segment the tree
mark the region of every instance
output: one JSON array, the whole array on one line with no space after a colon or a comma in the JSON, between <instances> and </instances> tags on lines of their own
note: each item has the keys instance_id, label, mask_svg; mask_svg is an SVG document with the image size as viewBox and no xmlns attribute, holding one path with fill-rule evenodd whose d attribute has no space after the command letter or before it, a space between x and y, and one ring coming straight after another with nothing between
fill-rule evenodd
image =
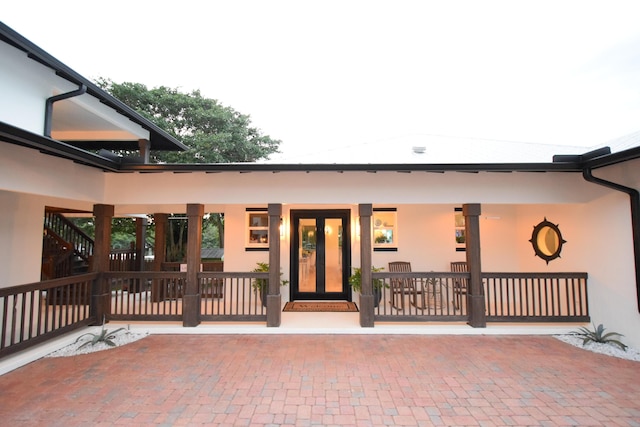
<instances>
[{"instance_id":1,"label":"tree","mask_svg":"<svg viewBox=\"0 0 640 427\"><path fill-rule=\"evenodd\" d=\"M126 82L120 84L101 77L97 82L99 86L144 116L190 148L184 152L151 152L152 161L167 163L211 163L252 162L266 157L277 152L281 141L262 134L260 130L251 126L250 116L241 114L229 107L222 106L217 100L204 98L198 89L186 94L165 86L149 89L143 84Z\"/></svg>"},{"instance_id":2,"label":"tree","mask_svg":"<svg viewBox=\"0 0 640 427\"><path fill-rule=\"evenodd\" d=\"M204 98L197 89L188 94L165 86L149 89L143 84L126 82L116 83L108 79L100 78L96 83L102 88L126 104L189 147L186 152L151 152L152 161L166 163L211 163L252 162L277 152L281 141L262 135L261 131L251 126L250 116L239 113L231 108L222 106L217 100ZM171 222L167 245L169 258L180 259L184 254L184 247L186 236L186 221ZM203 223L206 244L213 244L216 235L219 247L224 247L224 215L219 213L213 213ZM215 227L218 231L213 235L207 232L208 227Z\"/></svg>"}]
</instances>

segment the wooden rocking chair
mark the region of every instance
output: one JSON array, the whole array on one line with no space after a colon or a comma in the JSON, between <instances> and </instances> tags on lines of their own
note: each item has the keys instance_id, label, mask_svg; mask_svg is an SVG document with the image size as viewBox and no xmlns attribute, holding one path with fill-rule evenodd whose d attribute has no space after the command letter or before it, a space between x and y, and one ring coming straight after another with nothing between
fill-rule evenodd
<instances>
[{"instance_id":1,"label":"wooden rocking chair","mask_svg":"<svg viewBox=\"0 0 640 427\"><path fill-rule=\"evenodd\" d=\"M460 309L463 295L466 295L468 291L467 279L457 278L453 278L454 309ZM466 262L451 262L451 272L468 272L468 267Z\"/></svg>"},{"instance_id":2,"label":"wooden rocking chair","mask_svg":"<svg viewBox=\"0 0 640 427\"><path fill-rule=\"evenodd\" d=\"M415 280L411 278L398 277L390 279L392 300L391 298L391 306L397 310L404 310L405 306L405 296L409 296L411 304L418 309L423 310L424 308L424 304L418 305L418 295L422 296L423 292L422 289L418 290L415 283ZM411 271L411 264L408 262L397 261L388 263L389 272L406 273Z\"/></svg>"}]
</instances>

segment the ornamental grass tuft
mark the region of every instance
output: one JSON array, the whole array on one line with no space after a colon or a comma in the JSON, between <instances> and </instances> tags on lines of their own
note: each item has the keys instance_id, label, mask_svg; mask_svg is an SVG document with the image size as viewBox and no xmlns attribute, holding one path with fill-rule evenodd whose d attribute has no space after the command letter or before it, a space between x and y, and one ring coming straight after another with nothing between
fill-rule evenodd
<instances>
[{"instance_id":1,"label":"ornamental grass tuft","mask_svg":"<svg viewBox=\"0 0 640 427\"><path fill-rule=\"evenodd\" d=\"M604 333L605 329L603 324L599 324L596 328L595 323L593 332L585 327L578 328L580 330L570 333L583 339L583 346L590 342L609 344L617 346L626 352L627 347L629 347L616 338L624 335L614 332Z\"/></svg>"}]
</instances>

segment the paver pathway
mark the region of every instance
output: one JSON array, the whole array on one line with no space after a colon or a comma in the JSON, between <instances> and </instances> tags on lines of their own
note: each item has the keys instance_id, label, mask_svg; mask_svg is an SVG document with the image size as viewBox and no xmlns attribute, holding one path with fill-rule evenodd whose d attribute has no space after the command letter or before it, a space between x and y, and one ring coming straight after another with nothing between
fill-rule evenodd
<instances>
[{"instance_id":1,"label":"paver pathway","mask_svg":"<svg viewBox=\"0 0 640 427\"><path fill-rule=\"evenodd\" d=\"M510 336L330 335L153 335L129 345L92 354L63 358L44 358L0 377L0 421L1 425L58 426L128 425L305 426L313 425L330 426L505 426L640 426L640 363L584 351L550 337Z\"/></svg>"}]
</instances>

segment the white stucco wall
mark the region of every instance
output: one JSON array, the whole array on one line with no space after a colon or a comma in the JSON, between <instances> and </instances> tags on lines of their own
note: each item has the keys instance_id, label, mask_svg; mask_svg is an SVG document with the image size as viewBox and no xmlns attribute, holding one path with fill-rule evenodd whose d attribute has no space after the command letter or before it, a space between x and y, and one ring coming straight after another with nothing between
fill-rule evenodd
<instances>
[{"instance_id":1,"label":"white stucco wall","mask_svg":"<svg viewBox=\"0 0 640 427\"><path fill-rule=\"evenodd\" d=\"M586 258L589 266L589 294L592 319L595 324L602 323L608 330L625 334L623 341L640 349L640 316L637 302L632 237L630 233L630 209L628 196L621 193L612 193L589 205L588 216L593 227L587 228L582 241L583 247L582 256Z\"/></svg>"},{"instance_id":2,"label":"white stucco wall","mask_svg":"<svg viewBox=\"0 0 640 427\"><path fill-rule=\"evenodd\" d=\"M44 207L36 197L0 191L0 235L2 239L0 246L0 287L5 287L40 281L42 245L42 234Z\"/></svg>"},{"instance_id":3,"label":"white stucco wall","mask_svg":"<svg viewBox=\"0 0 640 427\"><path fill-rule=\"evenodd\" d=\"M231 172L227 173L199 173L177 174L170 173L134 174L106 174L105 202L116 205L123 211L139 211L153 205L160 199L170 208L188 203L201 203L206 205L283 203L288 204L321 204L325 203L342 204L375 203L381 204L396 203L458 204L467 203L507 204L518 203L583 203L606 194L606 190L585 182L578 173L482 173L474 174L450 172L441 174L418 172L407 174L392 172L369 173L365 172L286 172L278 173L262 172L246 173Z\"/></svg>"},{"instance_id":4,"label":"white stucco wall","mask_svg":"<svg viewBox=\"0 0 640 427\"><path fill-rule=\"evenodd\" d=\"M82 201L91 205L95 203L103 203L104 197L105 175L102 171L59 158L42 154L34 150L10 144L0 143L0 190Z\"/></svg>"}]
</instances>

